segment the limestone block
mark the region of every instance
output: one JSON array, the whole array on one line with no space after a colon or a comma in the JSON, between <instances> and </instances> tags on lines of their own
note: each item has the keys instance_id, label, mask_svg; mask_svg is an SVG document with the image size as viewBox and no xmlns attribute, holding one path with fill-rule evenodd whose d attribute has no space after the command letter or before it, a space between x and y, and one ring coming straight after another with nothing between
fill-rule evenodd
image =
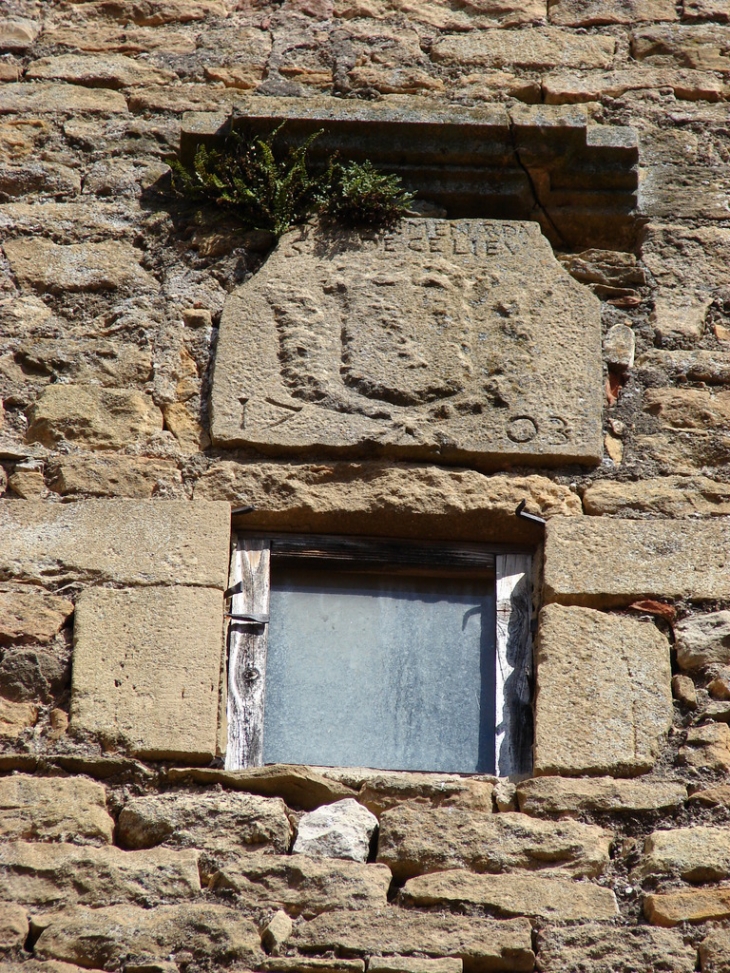
<instances>
[{"instance_id":1,"label":"limestone block","mask_svg":"<svg viewBox=\"0 0 730 973\"><path fill-rule=\"evenodd\" d=\"M730 973L730 931L722 928L715 928L710 931L700 944L699 950L701 969L704 973Z\"/></svg>"},{"instance_id":2,"label":"limestone block","mask_svg":"<svg viewBox=\"0 0 730 973\"><path fill-rule=\"evenodd\" d=\"M730 663L730 611L725 610L706 614L692 615L679 622L676 628L677 640L677 662L684 671L696 671L711 665L725 665Z\"/></svg>"},{"instance_id":3,"label":"limestone block","mask_svg":"<svg viewBox=\"0 0 730 973\"><path fill-rule=\"evenodd\" d=\"M112 843L115 822L106 809L106 793L103 786L85 778L46 778L17 774L0 778L0 838L4 841L21 839L31 841L72 841L77 844L89 842Z\"/></svg>"},{"instance_id":4,"label":"limestone block","mask_svg":"<svg viewBox=\"0 0 730 973\"><path fill-rule=\"evenodd\" d=\"M430 957L459 957L463 960L465 973L486 973L493 970L530 971L534 969L534 955L531 948L531 928L528 919L498 920L443 914L414 913L392 907L375 911L341 911L326 913L296 927L288 945L309 952L341 951L348 955L411 955L416 953Z\"/></svg>"},{"instance_id":5,"label":"limestone block","mask_svg":"<svg viewBox=\"0 0 730 973\"><path fill-rule=\"evenodd\" d=\"M540 613L536 679L534 769L536 774L611 774L633 776L651 769L672 723L671 671L668 641L653 624L604 614L588 608L548 606Z\"/></svg>"},{"instance_id":6,"label":"limestone block","mask_svg":"<svg viewBox=\"0 0 730 973\"><path fill-rule=\"evenodd\" d=\"M675 809L681 807L687 798L687 790L684 784L668 781L616 780L610 777L587 779L579 779L555 777L539 777L517 783L517 795L520 812L533 815L575 815L589 810L604 813L638 813L650 811Z\"/></svg>"},{"instance_id":7,"label":"limestone block","mask_svg":"<svg viewBox=\"0 0 730 973\"><path fill-rule=\"evenodd\" d=\"M587 923L579 926L544 928L536 934L542 973L584 973L587 969L594 973L635 973L640 970L662 971L662 973L694 973L696 961L695 947L685 943L681 935L667 930L642 926L615 928Z\"/></svg>"},{"instance_id":8,"label":"limestone block","mask_svg":"<svg viewBox=\"0 0 730 973\"><path fill-rule=\"evenodd\" d=\"M721 425L706 434L697 429L687 429L675 428L649 435L636 435L633 440L632 458L634 462L653 462L661 474L678 474L686 476L694 476L700 473L708 473L715 468L717 478L721 477L724 469L730 460L730 429ZM712 417L716 422L718 417Z\"/></svg>"},{"instance_id":9,"label":"limestone block","mask_svg":"<svg viewBox=\"0 0 730 973\"><path fill-rule=\"evenodd\" d=\"M699 476L669 476L631 482L600 481L590 485L582 497L585 513L595 516L610 516L629 517L640 514L649 514L672 518L730 516L730 484Z\"/></svg>"},{"instance_id":10,"label":"limestone block","mask_svg":"<svg viewBox=\"0 0 730 973\"><path fill-rule=\"evenodd\" d=\"M704 769L719 771L730 771L730 726L724 723L713 723L703 726L690 728L687 733L686 745L679 749L679 762L689 766Z\"/></svg>"},{"instance_id":11,"label":"limestone block","mask_svg":"<svg viewBox=\"0 0 730 973\"><path fill-rule=\"evenodd\" d=\"M337 18L346 20L362 18L380 19L387 18L399 13L405 15L409 22L421 23L445 31L457 31L498 27L511 27L541 21L545 16L545 5L539 0L527 0L523 3L512 0L487 0L477 6L459 7L441 3L437 0L335 0L334 13Z\"/></svg>"},{"instance_id":12,"label":"limestone block","mask_svg":"<svg viewBox=\"0 0 730 973\"><path fill-rule=\"evenodd\" d=\"M60 960L95 969L118 969L129 955L145 955L151 958L165 959L178 950L186 950L198 962L227 965L235 960L250 964L249 969L257 968L264 956L257 931L252 921L223 906L203 904L182 904L162 907L151 910L129 905L121 905L95 909L76 907L51 916L35 947L35 954L43 958Z\"/></svg>"},{"instance_id":13,"label":"limestone block","mask_svg":"<svg viewBox=\"0 0 730 973\"><path fill-rule=\"evenodd\" d=\"M218 111L229 112L241 97L241 93L234 88L196 83L184 83L177 85L149 85L131 89L129 93L128 102L129 110L135 114L163 112L209 111L214 112Z\"/></svg>"},{"instance_id":14,"label":"limestone block","mask_svg":"<svg viewBox=\"0 0 730 973\"><path fill-rule=\"evenodd\" d=\"M139 60L120 54L98 54L91 56L75 54L65 54L57 56L43 58L31 62L26 71L26 77L41 81L62 81L98 89L108 88L115 89L144 84L162 84L178 81L177 76L174 72L158 68L146 61Z\"/></svg>"},{"instance_id":15,"label":"limestone block","mask_svg":"<svg viewBox=\"0 0 730 973\"><path fill-rule=\"evenodd\" d=\"M644 21L674 21L678 19L675 4L670 0L554 0L553 0L549 4L549 17L550 23L562 26L577 27L587 27L610 24L629 24Z\"/></svg>"},{"instance_id":16,"label":"limestone block","mask_svg":"<svg viewBox=\"0 0 730 973\"><path fill-rule=\"evenodd\" d=\"M157 284L153 277L141 268L139 263L142 253L129 244L117 241L59 245L47 239L16 239L5 242L3 248L14 274L21 286L52 293L73 292L106 292L125 287L136 292L156 290ZM0 99L5 89L0 87Z\"/></svg>"},{"instance_id":17,"label":"limestone block","mask_svg":"<svg viewBox=\"0 0 730 973\"><path fill-rule=\"evenodd\" d=\"M43 474L40 470L32 469L21 469L17 467L15 471L8 479L8 486L20 499L36 499L42 496L45 491L45 484Z\"/></svg>"},{"instance_id":18,"label":"limestone block","mask_svg":"<svg viewBox=\"0 0 730 973\"><path fill-rule=\"evenodd\" d=\"M358 800L378 818L384 812L406 800L419 800L433 804L448 804L474 808L489 813L493 805L494 783L462 777L456 775L385 772L371 774L363 783L358 794Z\"/></svg>"},{"instance_id":19,"label":"limestone block","mask_svg":"<svg viewBox=\"0 0 730 973\"><path fill-rule=\"evenodd\" d=\"M62 843L12 841L0 845L0 898L33 906L87 905L104 906L125 902L151 906L177 899L191 898L201 892L196 852L162 849L128 852L112 847L83 847Z\"/></svg>"},{"instance_id":20,"label":"limestone block","mask_svg":"<svg viewBox=\"0 0 730 973\"><path fill-rule=\"evenodd\" d=\"M15 739L25 730L35 726L38 716L37 706L27 702L13 702L0 698L0 738Z\"/></svg>"},{"instance_id":21,"label":"limestone block","mask_svg":"<svg viewBox=\"0 0 730 973\"><path fill-rule=\"evenodd\" d=\"M210 886L211 890L234 891L240 903L247 908L267 911L280 908L295 917L311 918L321 913L342 909L353 910L386 908L388 892L392 876L386 865L368 864L332 859L315 858L303 855L285 856L253 854L224 867L211 878Z\"/></svg>"},{"instance_id":22,"label":"limestone block","mask_svg":"<svg viewBox=\"0 0 730 973\"><path fill-rule=\"evenodd\" d=\"M152 357L150 349L142 349L126 343L101 339L33 338L22 341L15 352L15 357L25 372L30 372L34 380L41 376L81 385L97 384L119 388L131 387L149 381L152 375Z\"/></svg>"},{"instance_id":23,"label":"limestone block","mask_svg":"<svg viewBox=\"0 0 730 973\"><path fill-rule=\"evenodd\" d=\"M159 489L177 491L182 487L182 479L176 463L170 460L154 459L113 455L81 453L55 457L46 465L46 475L49 488L64 496L72 495L108 497L124 497L136 499L148 499Z\"/></svg>"},{"instance_id":24,"label":"limestone block","mask_svg":"<svg viewBox=\"0 0 730 973\"><path fill-rule=\"evenodd\" d=\"M726 522L638 521L589 517L585 518L556 518L548 524L546 532L544 590L546 602L603 607L625 605L646 597L669 599L718 600L730 598L730 526Z\"/></svg>"},{"instance_id":25,"label":"limestone block","mask_svg":"<svg viewBox=\"0 0 730 973\"><path fill-rule=\"evenodd\" d=\"M372 956L368 962L368 971L375 973L463 973L463 961L455 958L431 959L426 959L418 957L386 957Z\"/></svg>"},{"instance_id":26,"label":"limestone block","mask_svg":"<svg viewBox=\"0 0 730 973\"><path fill-rule=\"evenodd\" d=\"M27 939L29 929L28 916L25 908L12 902L0 902L0 950L6 950L11 949L15 950L23 948ZM0 964L0 967L4 969L5 964Z\"/></svg>"},{"instance_id":27,"label":"limestone block","mask_svg":"<svg viewBox=\"0 0 730 973\"><path fill-rule=\"evenodd\" d=\"M611 67L616 43L612 37L595 34L588 36L569 35L557 28L546 28L518 31L499 31L475 32L465 35L446 36L436 41L432 49L433 61L450 65L467 65L488 68L518 67L536 70L543 70L555 67L598 68L605 69Z\"/></svg>"},{"instance_id":28,"label":"limestone block","mask_svg":"<svg viewBox=\"0 0 730 973\"><path fill-rule=\"evenodd\" d=\"M215 757L218 732L219 687L223 641L222 637L223 601L220 590L180 586L175 588L85 589L78 598L75 615L71 718L71 729L125 744L136 754L159 759L185 759L201 762Z\"/></svg>"},{"instance_id":29,"label":"limestone block","mask_svg":"<svg viewBox=\"0 0 730 973\"><path fill-rule=\"evenodd\" d=\"M227 504L179 501L90 500L71 504L50 504L38 501L0 501L0 580L16 580L43 586L49 576L58 584L69 580L100 584L111 581L119 585L192 585L226 589L230 536L230 509Z\"/></svg>"},{"instance_id":30,"label":"limestone block","mask_svg":"<svg viewBox=\"0 0 730 973\"><path fill-rule=\"evenodd\" d=\"M479 872L515 872L521 869L540 870L545 874L584 876L593 877L601 874L607 864L611 835L601 828L569 821L557 822L544 821L521 814L487 814L454 807L431 808L411 803L387 811L381 817L377 860L388 865L399 880L422 874L456 868L467 868Z\"/></svg>"},{"instance_id":31,"label":"limestone block","mask_svg":"<svg viewBox=\"0 0 730 973\"><path fill-rule=\"evenodd\" d=\"M660 428L673 429L694 430L705 433L715 430L725 430L730 422L730 391L722 391L714 394L708 390L700 389L668 389L648 389L644 396L644 407L649 414L658 417Z\"/></svg>"},{"instance_id":32,"label":"limestone block","mask_svg":"<svg viewBox=\"0 0 730 973\"><path fill-rule=\"evenodd\" d=\"M510 462L597 462L599 458L601 400L599 310L597 299L563 270L536 223L477 220L452 221L413 219L386 235L365 239L359 231L342 230L328 235L325 249L318 229L294 230L283 236L260 272L228 297L221 322L211 402L211 436L216 445L264 447L268 452L299 453L305 448L383 454L393 458L464 462L490 469ZM596 37L569 37L560 41L595 44ZM477 35L458 35L460 49ZM557 352L568 343L574 351L569 358ZM439 322L447 318L455 324L444 330ZM548 303L533 295L549 293Z\"/></svg>"},{"instance_id":33,"label":"limestone block","mask_svg":"<svg viewBox=\"0 0 730 973\"><path fill-rule=\"evenodd\" d=\"M195 34L180 30L131 26L126 29L114 23L110 24L91 19L84 25L84 30L80 32L77 25L62 22L56 27L48 26L44 28L44 43L56 47L65 47L87 52L146 53L153 51L168 54L190 55L196 51Z\"/></svg>"},{"instance_id":34,"label":"limestone block","mask_svg":"<svg viewBox=\"0 0 730 973\"><path fill-rule=\"evenodd\" d=\"M34 587L0 589L0 645L4 646L31 643L49 643L65 623L73 611L73 603L63 598L39 591Z\"/></svg>"},{"instance_id":35,"label":"limestone block","mask_svg":"<svg viewBox=\"0 0 730 973\"><path fill-rule=\"evenodd\" d=\"M730 887L716 887L700 889L681 890L665 893L648 894L644 900L644 912L647 919L654 925L672 927L684 922L699 923L711 920L721 920L730 918Z\"/></svg>"},{"instance_id":36,"label":"limestone block","mask_svg":"<svg viewBox=\"0 0 730 973\"><path fill-rule=\"evenodd\" d=\"M570 879L545 878L533 875L478 875L459 869L409 879L397 898L404 905L424 908L433 907L452 909L465 906L486 909L500 917L524 916L562 921L589 920L610 920L618 916L618 907L613 891L585 882L577 882Z\"/></svg>"},{"instance_id":37,"label":"limestone block","mask_svg":"<svg viewBox=\"0 0 730 973\"><path fill-rule=\"evenodd\" d=\"M645 840L642 859L636 873L642 877L661 874L678 875L686 881L696 883L716 881L730 876L730 833L726 828L697 826L652 832Z\"/></svg>"},{"instance_id":38,"label":"limestone block","mask_svg":"<svg viewBox=\"0 0 730 973\"><path fill-rule=\"evenodd\" d=\"M0 19L0 52L23 52L32 46L39 32L39 25L36 21L22 17L10 17Z\"/></svg>"},{"instance_id":39,"label":"limestone block","mask_svg":"<svg viewBox=\"0 0 730 973\"><path fill-rule=\"evenodd\" d=\"M546 518L559 515L581 515L580 499L568 489L542 476L486 476L478 471L412 464L368 462L289 463L224 461L211 466L196 482L195 499L226 500L235 506L253 503L256 508L247 522L259 530L299 530L422 538L426 532L432 539L471 540L488 539L516 543L533 539L524 523L515 517L515 508L524 498L528 510Z\"/></svg>"},{"instance_id":40,"label":"limestone block","mask_svg":"<svg viewBox=\"0 0 730 973\"><path fill-rule=\"evenodd\" d=\"M182 451L186 453L197 453L207 448L210 444L210 437L197 416L185 402L176 402L163 406L165 428L170 431L178 442Z\"/></svg>"},{"instance_id":41,"label":"limestone block","mask_svg":"<svg viewBox=\"0 0 730 973\"><path fill-rule=\"evenodd\" d=\"M47 387L30 410L27 437L28 442L39 442L51 448L64 441L73 442L87 449L119 449L162 430L162 414L148 395L134 390L107 389L96 386L81 386L54 384Z\"/></svg>"},{"instance_id":42,"label":"limestone block","mask_svg":"<svg viewBox=\"0 0 730 973\"><path fill-rule=\"evenodd\" d=\"M378 819L363 806L351 798L347 798L332 804L322 806L313 811L304 814L299 820L297 837L292 849L292 853L318 857L344 859L365 862L369 854L371 839L378 825Z\"/></svg>"}]
</instances>

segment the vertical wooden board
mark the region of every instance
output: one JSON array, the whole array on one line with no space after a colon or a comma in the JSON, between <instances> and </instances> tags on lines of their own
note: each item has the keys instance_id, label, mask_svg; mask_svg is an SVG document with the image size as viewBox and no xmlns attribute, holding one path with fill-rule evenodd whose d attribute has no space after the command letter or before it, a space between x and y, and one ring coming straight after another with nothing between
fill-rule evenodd
<instances>
[{"instance_id":1,"label":"vertical wooden board","mask_svg":"<svg viewBox=\"0 0 730 973\"><path fill-rule=\"evenodd\" d=\"M530 628L532 609L531 558L523 554L509 554L496 557L496 704L495 759L496 773L501 776L530 772L532 763L532 722L531 697L532 649Z\"/></svg>"},{"instance_id":2,"label":"vertical wooden board","mask_svg":"<svg viewBox=\"0 0 730 973\"><path fill-rule=\"evenodd\" d=\"M229 632L228 681L228 704L227 708L228 736L225 764L226 769L238 769L263 765L263 730L268 624L243 622L231 620ZM270 582L270 544L268 540L238 538L233 548L231 578L233 584L240 589L231 598L231 615L251 614L268 617Z\"/></svg>"}]
</instances>

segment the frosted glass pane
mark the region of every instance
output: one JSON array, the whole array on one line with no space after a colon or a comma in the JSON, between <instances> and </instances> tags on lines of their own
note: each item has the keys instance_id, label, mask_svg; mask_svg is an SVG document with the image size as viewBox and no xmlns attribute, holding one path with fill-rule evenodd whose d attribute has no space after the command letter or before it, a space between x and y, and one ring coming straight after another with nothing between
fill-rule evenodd
<instances>
[{"instance_id":1,"label":"frosted glass pane","mask_svg":"<svg viewBox=\"0 0 730 973\"><path fill-rule=\"evenodd\" d=\"M331 766L366 766L384 769L493 772L494 764L494 585L488 580L405 577L394 575L340 573L310 568L278 568L272 563L269 639L264 730L264 760Z\"/></svg>"}]
</instances>

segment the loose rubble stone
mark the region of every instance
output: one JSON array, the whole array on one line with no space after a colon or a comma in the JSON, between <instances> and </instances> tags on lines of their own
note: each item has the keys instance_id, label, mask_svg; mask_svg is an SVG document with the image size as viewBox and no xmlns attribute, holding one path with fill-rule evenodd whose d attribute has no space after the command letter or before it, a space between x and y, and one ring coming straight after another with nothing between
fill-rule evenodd
<instances>
[{"instance_id":1,"label":"loose rubble stone","mask_svg":"<svg viewBox=\"0 0 730 973\"><path fill-rule=\"evenodd\" d=\"M611 515L625 517L645 514L658 515L671 518L730 516L730 484L715 481L705 477L670 476L631 482L602 481L591 484L583 495L584 512L593 516Z\"/></svg>"},{"instance_id":2,"label":"loose rubble stone","mask_svg":"<svg viewBox=\"0 0 730 973\"><path fill-rule=\"evenodd\" d=\"M678 875L686 881L697 883L716 881L730 876L730 834L725 828L696 826L655 832L646 837L642 860L636 872L643 877L661 874Z\"/></svg>"},{"instance_id":3,"label":"loose rubble stone","mask_svg":"<svg viewBox=\"0 0 730 973\"><path fill-rule=\"evenodd\" d=\"M452 908L466 905L485 909L500 917L526 916L563 921L590 920L609 920L618 916L618 908L614 892L591 883L523 875L478 875L460 869L416 877L406 882L397 899L406 906Z\"/></svg>"},{"instance_id":4,"label":"loose rubble stone","mask_svg":"<svg viewBox=\"0 0 730 973\"><path fill-rule=\"evenodd\" d=\"M533 815L572 815L587 811L618 813L674 809L680 807L688 797L685 784L668 781L615 780L609 777L592 779L578 779L555 777L539 777L519 782L516 788L520 812Z\"/></svg>"},{"instance_id":5,"label":"loose rubble stone","mask_svg":"<svg viewBox=\"0 0 730 973\"><path fill-rule=\"evenodd\" d=\"M599 35L581 36L567 34L557 28L537 28L527 31L499 31L475 32L464 35L445 36L437 40L432 50L433 61L450 65L470 65L487 68L517 67L538 70L543 70L556 67L611 68L616 43L612 37Z\"/></svg>"},{"instance_id":6,"label":"loose rubble stone","mask_svg":"<svg viewBox=\"0 0 730 973\"><path fill-rule=\"evenodd\" d=\"M619 323L611 328L603 343L603 353L608 366L622 372L629 370L633 367L635 354L635 336L632 328Z\"/></svg>"},{"instance_id":7,"label":"loose rubble stone","mask_svg":"<svg viewBox=\"0 0 730 973\"><path fill-rule=\"evenodd\" d=\"M537 938L541 972L546 973L584 973L587 969L594 973L636 973L640 970L650 970L665 973L694 973L696 961L696 952L694 947L684 942L680 934L644 926L615 928L590 924L568 927L551 927L538 931Z\"/></svg>"},{"instance_id":8,"label":"loose rubble stone","mask_svg":"<svg viewBox=\"0 0 730 973\"><path fill-rule=\"evenodd\" d=\"M63 598L27 587L0 590L0 645L4 646L31 643L47 643L52 640L73 612L73 603Z\"/></svg>"},{"instance_id":9,"label":"loose rubble stone","mask_svg":"<svg viewBox=\"0 0 730 973\"><path fill-rule=\"evenodd\" d=\"M588 606L605 607L624 605L648 597L668 599L686 598L699 601L730 598L730 526L723 522L638 521L590 517L586 518L556 518L547 525L546 536L544 590L546 601Z\"/></svg>"},{"instance_id":10,"label":"loose rubble stone","mask_svg":"<svg viewBox=\"0 0 730 973\"><path fill-rule=\"evenodd\" d=\"M676 675L672 677L672 691L674 696L681 704L689 709L696 709L698 704L697 694L695 685L693 681L690 677L682 675Z\"/></svg>"},{"instance_id":11,"label":"loose rubble stone","mask_svg":"<svg viewBox=\"0 0 730 973\"><path fill-rule=\"evenodd\" d=\"M690 728L687 733L686 745L679 749L679 762L692 767L720 771L730 770L730 726L724 723L714 723L699 727Z\"/></svg>"},{"instance_id":12,"label":"loose rubble stone","mask_svg":"<svg viewBox=\"0 0 730 973\"><path fill-rule=\"evenodd\" d=\"M261 941L268 954L278 955L281 948L293 931L293 923L290 917L282 910L278 910L261 930Z\"/></svg>"},{"instance_id":13,"label":"loose rubble stone","mask_svg":"<svg viewBox=\"0 0 730 973\"><path fill-rule=\"evenodd\" d=\"M176 491L183 483L175 461L114 455L72 454L55 458L46 466L46 475L49 488L64 496L70 495L148 499L159 489Z\"/></svg>"},{"instance_id":14,"label":"loose rubble stone","mask_svg":"<svg viewBox=\"0 0 730 973\"><path fill-rule=\"evenodd\" d=\"M540 614L536 680L534 770L536 774L612 774L631 776L650 770L672 723L671 671L668 641L653 624L601 613L588 608L546 606ZM576 684L581 686L580 695L574 692Z\"/></svg>"},{"instance_id":15,"label":"loose rubble stone","mask_svg":"<svg viewBox=\"0 0 730 973\"><path fill-rule=\"evenodd\" d=\"M711 930L704 940L700 943L699 952L702 973L730 973L730 931L722 928L716 928Z\"/></svg>"},{"instance_id":16,"label":"loose rubble stone","mask_svg":"<svg viewBox=\"0 0 730 973\"><path fill-rule=\"evenodd\" d=\"M455 807L433 808L407 803L386 812L381 817L377 860L388 865L398 880L445 869L468 868L480 872L513 872L520 869L543 870L548 874L594 877L601 874L607 864L611 835L600 828L568 821L560 822L541 821L522 814L486 814Z\"/></svg>"},{"instance_id":17,"label":"loose rubble stone","mask_svg":"<svg viewBox=\"0 0 730 973\"><path fill-rule=\"evenodd\" d=\"M549 19L552 24L564 26L583 27L611 24L628 24L644 21L677 21L677 13L673 0L557 0L549 4Z\"/></svg>"},{"instance_id":18,"label":"loose rubble stone","mask_svg":"<svg viewBox=\"0 0 730 973\"><path fill-rule=\"evenodd\" d=\"M415 799L434 804L448 804L474 808L488 813L492 810L494 786L491 782L476 780L453 775L383 772L368 777L361 786L357 799L377 817L387 810L406 800Z\"/></svg>"},{"instance_id":19,"label":"loose rubble stone","mask_svg":"<svg viewBox=\"0 0 730 973\"><path fill-rule=\"evenodd\" d=\"M134 59L121 54L109 54L89 56L74 54L65 54L54 57L45 57L30 63L26 71L26 77L43 81L64 81L97 89L109 88L114 89L143 84L163 84L176 81L178 77L174 72L157 68L148 62Z\"/></svg>"},{"instance_id":20,"label":"loose rubble stone","mask_svg":"<svg viewBox=\"0 0 730 973\"><path fill-rule=\"evenodd\" d=\"M112 843L115 822L106 809L106 792L100 784L83 778L44 778L18 774L0 778L0 837L4 841L22 839L32 841L73 841L78 844L86 842Z\"/></svg>"},{"instance_id":21,"label":"loose rubble stone","mask_svg":"<svg viewBox=\"0 0 730 973\"><path fill-rule=\"evenodd\" d=\"M140 955L162 959L179 950L185 950L196 960L219 964L241 961L251 965L260 963L263 957L258 933L252 921L223 906L203 904L181 904L148 910L136 906L122 905L96 909L78 907L67 909L44 920L45 927L35 946L36 955L49 959L57 959L90 968L111 970L119 968L128 956Z\"/></svg>"},{"instance_id":22,"label":"loose rubble stone","mask_svg":"<svg viewBox=\"0 0 730 973\"><path fill-rule=\"evenodd\" d=\"M336 803L322 806L311 812L305 814L299 819L297 837L291 852L295 853L316 857L349 859L354 861L365 862L369 854L371 839L378 825L378 820L373 814L355 800L347 798Z\"/></svg>"},{"instance_id":23,"label":"loose rubble stone","mask_svg":"<svg viewBox=\"0 0 730 973\"><path fill-rule=\"evenodd\" d=\"M256 854L241 858L235 863L226 866L213 876L210 885L211 890L234 891L246 907L264 910L283 908L289 915L310 918L321 913L342 909L377 909L387 907L387 896L392 876L386 865L367 864L331 859L324 860L303 855L285 857Z\"/></svg>"},{"instance_id":24,"label":"loose rubble stone","mask_svg":"<svg viewBox=\"0 0 730 973\"><path fill-rule=\"evenodd\" d=\"M21 285L52 293L71 292L106 292L121 288L139 291L157 290L157 285L153 277L141 268L139 262L142 253L129 244L115 241L108 242L59 245L46 239L15 239L3 243L3 249L10 263L11 269ZM0 86L0 100L4 89Z\"/></svg>"},{"instance_id":25,"label":"loose rubble stone","mask_svg":"<svg viewBox=\"0 0 730 973\"><path fill-rule=\"evenodd\" d=\"M560 515L573 516L581 514L580 499L568 489L540 476L486 476L475 471L409 464L334 462L317 464L227 461L213 465L195 484L195 498L228 501L237 506L255 501L256 508L249 522L257 529L280 530L302 530L421 538L427 532L433 539L466 540L490 539L515 542L528 536L528 529L513 516L519 501L527 499L527 509L545 518Z\"/></svg>"},{"instance_id":26,"label":"loose rubble stone","mask_svg":"<svg viewBox=\"0 0 730 973\"><path fill-rule=\"evenodd\" d=\"M684 671L695 671L711 665L724 665L730 663L730 611L725 610L701 615L694 615L682 620L676 627L677 641L677 662Z\"/></svg>"},{"instance_id":27,"label":"loose rubble stone","mask_svg":"<svg viewBox=\"0 0 730 973\"><path fill-rule=\"evenodd\" d=\"M219 687L223 641L222 637L223 605L220 590L179 586L171 588L109 589L84 589L76 602L71 717L72 729L124 744L141 757L184 759L202 762L214 758L217 744Z\"/></svg>"},{"instance_id":28,"label":"loose rubble stone","mask_svg":"<svg viewBox=\"0 0 730 973\"><path fill-rule=\"evenodd\" d=\"M26 702L13 702L0 698L0 738L15 739L25 730L35 726L38 716L38 710L36 706Z\"/></svg>"},{"instance_id":29,"label":"loose rubble stone","mask_svg":"<svg viewBox=\"0 0 730 973\"><path fill-rule=\"evenodd\" d=\"M223 590L227 585L230 532L230 508L227 504L183 501L161 501L150 503L128 500L91 500L70 504L51 504L33 501L0 501L0 580L14 580L43 585L49 577L58 583L72 581L98 584L111 581L119 585L179 585L208 586Z\"/></svg>"},{"instance_id":30,"label":"loose rubble stone","mask_svg":"<svg viewBox=\"0 0 730 973\"><path fill-rule=\"evenodd\" d=\"M647 918L652 924L667 927L672 927L684 922L699 923L711 920L720 920L730 918L730 887L715 887L702 889L682 890L647 895L644 900L644 912Z\"/></svg>"},{"instance_id":31,"label":"loose rubble stone","mask_svg":"<svg viewBox=\"0 0 730 973\"><path fill-rule=\"evenodd\" d=\"M97 386L54 385L45 389L30 411L30 422L26 440L52 447L63 441L73 442L87 449L120 449L138 439L143 439L163 429L162 415L149 396L137 391L101 388Z\"/></svg>"},{"instance_id":32,"label":"loose rubble stone","mask_svg":"<svg viewBox=\"0 0 730 973\"><path fill-rule=\"evenodd\" d=\"M201 892L196 852L158 849L141 852L125 852L113 847L79 847L69 844L11 841L0 845L0 897L32 906L52 906L80 904L102 906L125 902L150 906L176 899L190 898Z\"/></svg>"},{"instance_id":33,"label":"loose rubble stone","mask_svg":"<svg viewBox=\"0 0 730 973\"><path fill-rule=\"evenodd\" d=\"M355 912L343 911L324 914L306 923L296 926L288 945L307 953L334 950L357 955L399 955L424 954L428 957L459 957L463 960L465 973L486 973L493 970L530 971L534 969L534 955L531 948L531 928L528 920L522 919L496 921L482 918L408 912L392 907L384 910Z\"/></svg>"}]
</instances>

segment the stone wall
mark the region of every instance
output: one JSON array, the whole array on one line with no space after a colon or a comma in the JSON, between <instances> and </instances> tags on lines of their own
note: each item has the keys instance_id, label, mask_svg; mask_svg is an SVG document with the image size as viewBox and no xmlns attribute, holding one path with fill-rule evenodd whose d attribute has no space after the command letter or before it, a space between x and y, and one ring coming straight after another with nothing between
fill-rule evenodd
<instances>
[{"instance_id":1,"label":"stone wall","mask_svg":"<svg viewBox=\"0 0 730 973\"><path fill-rule=\"evenodd\" d=\"M65 973L81 968L144 973L222 969L286 973L437 973L730 970L730 115L730 8L726 0L412 0L160 0L5 0L0 21L0 970ZM631 127L638 133L640 173L634 247L599 250L554 245L558 260L577 283L586 334L600 313L604 374L581 370L587 397L603 408L599 464L588 448L566 461L525 455L442 460L398 445L364 456L316 438L294 453L286 443L211 442L211 383L223 308L238 307L266 257L267 240L215 212L170 197L166 161L178 148L184 112L224 112L253 101L315 98L377 110L475 109L514 132L564 126ZM251 528L526 544L537 552L534 777L522 780L279 766L230 773L220 768L225 672L222 631L232 508L252 504ZM530 170L535 221L554 228L578 191L568 168L564 183ZM514 517L522 499L548 528ZM546 397L561 395L551 366L543 377Z\"/></svg>"}]
</instances>

